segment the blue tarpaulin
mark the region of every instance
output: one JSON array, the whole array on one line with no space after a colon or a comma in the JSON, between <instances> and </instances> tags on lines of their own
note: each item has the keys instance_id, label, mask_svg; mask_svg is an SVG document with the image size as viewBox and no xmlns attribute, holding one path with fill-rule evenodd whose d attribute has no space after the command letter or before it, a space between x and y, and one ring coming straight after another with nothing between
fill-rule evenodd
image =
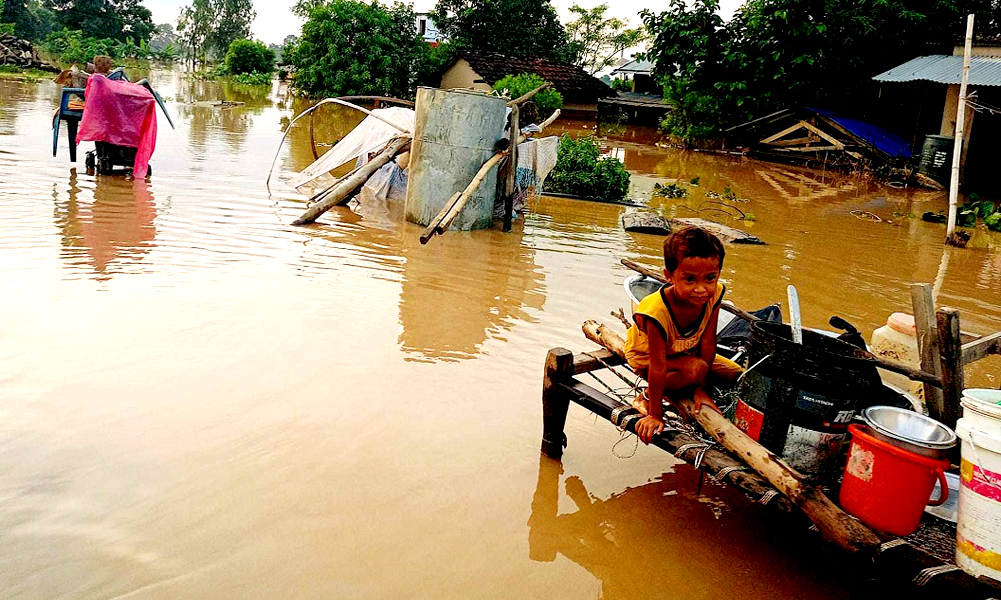
<instances>
[{"instance_id":1,"label":"blue tarpaulin","mask_svg":"<svg viewBox=\"0 0 1001 600\"><path fill-rule=\"evenodd\" d=\"M811 110L830 119L857 137L891 157L911 157L911 143L900 136L871 123L839 115L832 111L811 108Z\"/></svg>"}]
</instances>

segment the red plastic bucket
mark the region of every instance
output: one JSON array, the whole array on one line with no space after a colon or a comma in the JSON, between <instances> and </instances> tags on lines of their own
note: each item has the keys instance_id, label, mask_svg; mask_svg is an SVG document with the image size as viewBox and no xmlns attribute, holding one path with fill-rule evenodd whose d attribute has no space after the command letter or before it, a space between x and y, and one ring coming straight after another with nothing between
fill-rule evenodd
<instances>
[{"instance_id":1,"label":"red plastic bucket","mask_svg":"<svg viewBox=\"0 0 1001 600\"><path fill-rule=\"evenodd\" d=\"M951 465L948 460L938 460L914 453L874 437L866 426L853 424L848 427L852 437L849 454L839 498L843 509L874 529L901 536L911 534L918 528L925 505L937 506L948 500L948 486L943 472ZM940 482L942 492L940 498L930 502L930 496L936 480Z\"/></svg>"}]
</instances>

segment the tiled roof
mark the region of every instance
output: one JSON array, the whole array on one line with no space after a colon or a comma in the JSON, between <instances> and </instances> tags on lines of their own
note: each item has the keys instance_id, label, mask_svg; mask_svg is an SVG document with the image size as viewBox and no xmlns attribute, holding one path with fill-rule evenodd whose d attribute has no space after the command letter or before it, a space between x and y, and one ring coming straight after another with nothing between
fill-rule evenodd
<instances>
[{"instance_id":1,"label":"tiled roof","mask_svg":"<svg viewBox=\"0 0 1001 600\"><path fill-rule=\"evenodd\" d=\"M960 84L963 70L963 56L931 55L918 57L874 77L874 80L884 82L905 82L923 80L946 84ZM1001 57L972 56L971 60L968 83L972 85L989 86L1001 86Z\"/></svg>"},{"instance_id":2,"label":"tiled roof","mask_svg":"<svg viewBox=\"0 0 1001 600\"><path fill-rule=\"evenodd\" d=\"M590 75L579 67L558 63L548 59L512 57L490 52L460 52L456 59L465 59L476 73L483 78L486 83L491 85L508 75L516 75L524 73L533 73L552 83L557 90L564 96L564 100L575 101L595 102L600 98L615 96L615 92L602 81Z\"/></svg>"}]
</instances>

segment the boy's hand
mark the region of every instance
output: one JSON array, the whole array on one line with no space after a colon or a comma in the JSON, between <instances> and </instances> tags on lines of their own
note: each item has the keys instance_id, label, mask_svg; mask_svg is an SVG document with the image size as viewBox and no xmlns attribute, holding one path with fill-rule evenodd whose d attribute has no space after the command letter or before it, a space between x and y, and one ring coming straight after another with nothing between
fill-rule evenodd
<instances>
[{"instance_id":1,"label":"boy's hand","mask_svg":"<svg viewBox=\"0 0 1001 600\"><path fill-rule=\"evenodd\" d=\"M638 436L645 444L649 444L653 436L662 432L665 426L662 420L651 416L646 416L636 423L635 431Z\"/></svg>"}]
</instances>

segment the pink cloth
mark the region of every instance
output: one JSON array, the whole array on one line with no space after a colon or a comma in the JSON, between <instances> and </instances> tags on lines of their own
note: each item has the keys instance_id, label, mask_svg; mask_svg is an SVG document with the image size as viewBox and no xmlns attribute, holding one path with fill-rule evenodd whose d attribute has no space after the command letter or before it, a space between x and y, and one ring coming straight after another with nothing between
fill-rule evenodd
<instances>
[{"instance_id":1,"label":"pink cloth","mask_svg":"<svg viewBox=\"0 0 1001 600\"><path fill-rule=\"evenodd\" d=\"M88 78L85 90L86 105L79 125L77 143L84 141L100 141L137 149L133 171L135 177L146 177L148 162L155 149L157 128L155 99L148 89L140 85L123 81L108 79L104 76L95 74Z\"/></svg>"}]
</instances>

